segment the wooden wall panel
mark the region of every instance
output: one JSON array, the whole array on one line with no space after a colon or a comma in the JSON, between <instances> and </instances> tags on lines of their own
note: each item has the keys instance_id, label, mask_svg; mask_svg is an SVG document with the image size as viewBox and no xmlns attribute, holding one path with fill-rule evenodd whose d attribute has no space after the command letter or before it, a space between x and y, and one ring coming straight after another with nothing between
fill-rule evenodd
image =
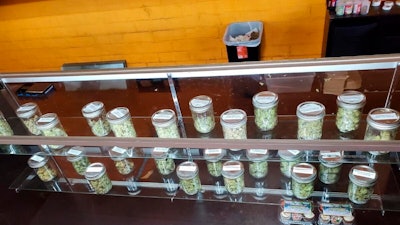
<instances>
[{"instance_id":1,"label":"wooden wall panel","mask_svg":"<svg viewBox=\"0 0 400 225\"><path fill-rule=\"evenodd\" d=\"M123 0L117 1L95 0L80 1L76 0L49 0L45 1L35 0L5 0L0 2L0 72L59 70L63 63L126 59L129 67L137 67L196 64L227 62L226 50L222 39L226 26L231 22L261 20L264 25L264 33L262 41L261 60L321 57L325 15L325 2L318 0L293 1L272 1L256 0L247 2L242 0L202 0L194 1L172 0L152 0L140 1Z\"/></svg>"}]
</instances>

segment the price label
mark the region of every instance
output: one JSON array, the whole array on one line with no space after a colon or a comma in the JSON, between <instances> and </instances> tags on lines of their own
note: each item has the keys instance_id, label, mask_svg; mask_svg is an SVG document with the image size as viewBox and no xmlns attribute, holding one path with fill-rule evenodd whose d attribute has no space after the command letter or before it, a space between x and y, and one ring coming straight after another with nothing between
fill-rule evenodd
<instances>
[{"instance_id":1,"label":"price label","mask_svg":"<svg viewBox=\"0 0 400 225\"><path fill-rule=\"evenodd\" d=\"M198 99L194 99L192 100L191 101L191 105L195 107L203 107L209 104L211 102L208 100Z\"/></svg>"},{"instance_id":2,"label":"price label","mask_svg":"<svg viewBox=\"0 0 400 225\"><path fill-rule=\"evenodd\" d=\"M242 120L244 117L245 116L241 113L233 113L231 114L226 114L222 116L222 119L225 120Z\"/></svg>"},{"instance_id":3,"label":"price label","mask_svg":"<svg viewBox=\"0 0 400 225\"><path fill-rule=\"evenodd\" d=\"M226 171L239 171L241 170L241 166L239 165L225 165L224 167L223 165L223 170Z\"/></svg>"},{"instance_id":4,"label":"price label","mask_svg":"<svg viewBox=\"0 0 400 225\"><path fill-rule=\"evenodd\" d=\"M321 154L323 159L336 158L341 157L342 155L342 153L340 152L323 152L319 153Z\"/></svg>"},{"instance_id":5,"label":"price label","mask_svg":"<svg viewBox=\"0 0 400 225\"><path fill-rule=\"evenodd\" d=\"M355 94L357 95L345 95L340 97L341 100L347 103L360 103L364 98L364 96L360 94Z\"/></svg>"},{"instance_id":6,"label":"price label","mask_svg":"<svg viewBox=\"0 0 400 225\"><path fill-rule=\"evenodd\" d=\"M371 172L362 170L354 169L353 171L353 175L355 176L366 177L364 178L374 179L376 178L376 174L375 172Z\"/></svg>"},{"instance_id":7,"label":"price label","mask_svg":"<svg viewBox=\"0 0 400 225\"><path fill-rule=\"evenodd\" d=\"M251 149L250 148L249 153L254 154L259 154L266 155L268 152L268 150L264 149Z\"/></svg>"},{"instance_id":8,"label":"price label","mask_svg":"<svg viewBox=\"0 0 400 225\"><path fill-rule=\"evenodd\" d=\"M320 105L313 103L309 103L311 104L306 104L300 107L300 109L299 109L301 113L309 113L320 112L322 111L322 107Z\"/></svg>"},{"instance_id":9,"label":"price label","mask_svg":"<svg viewBox=\"0 0 400 225\"><path fill-rule=\"evenodd\" d=\"M196 166L180 166L179 169L179 171L191 172L195 172L197 168Z\"/></svg>"},{"instance_id":10,"label":"price label","mask_svg":"<svg viewBox=\"0 0 400 225\"><path fill-rule=\"evenodd\" d=\"M82 151L75 149L72 148L67 151L68 154L77 156L81 154L82 152Z\"/></svg>"},{"instance_id":11,"label":"price label","mask_svg":"<svg viewBox=\"0 0 400 225\"><path fill-rule=\"evenodd\" d=\"M115 146L115 147L112 148L112 151L120 154L124 154L126 151L126 149Z\"/></svg>"},{"instance_id":12,"label":"price label","mask_svg":"<svg viewBox=\"0 0 400 225\"><path fill-rule=\"evenodd\" d=\"M126 115L126 114L125 110L121 109L116 109L112 111L111 110L111 114L113 114L116 118L120 118Z\"/></svg>"},{"instance_id":13,"label":"price label","mask_svg":"<svg viewBox=\"0 0 400 225\"><path fill-rule=\"evenodd\" d=\"M312 168L298 167L294 166L296 167L293 167L293 171L294 173L307 174L313 174L313 170Z\"/></svg>"},{"instance_id":14,"label":"price label","mask_svg":"<svg viewBox=\"0 0 400 225\"><path fill-rule=\"evenodd\" d=\"M256 96L256 101L263 104L267 104L272 102L276 99L275 98L274 96Z\"/></svg>"},{"instance_id":15,"label":"price label","mask_svg":"<svg viewBox=\"0 0 400 225\"><path fill-rule=\"evenodd\" d=\"M170 148L160 147L155 147L153 150L153 152L163 153L167 153L169 149Z\"/></svg>"},{"instance_id":16,"label":"price label","mask_svg":"<svg viewBox=\"0 0 400 225\"><path fill-rule=\"evenodd\" d=\"M206 149L205 152L205 154L221 154L222 153L222 149Z\"/></svg>"},{"instance_id":17,"label":"price label","mask_svg":"<svg viewBox=\"0 0 400 225\"><path fill-rule=\"evenodd\" d=\"M294 155L296 155L300 153L300 151L298 150L286 150L289 152Z\"/></svg>"},{"instance_id":18,"label":"price label","mask_svg":"<svg viewBox=\"0 0 400 225\"><path fill-rule=\"evenodd\" d=\"M47 123L52 121L55 120L55 117L42 117L36 122L41 123Z\"/></svg>"},{"instance_id":19,"label":"price label","mask_svg":"<svg viewBox=\"0 0 400 225\"><path fill-rule=\"evenodd\" d=\"M162 112L164 113L159 113L155 115L154 115L153 119L160 120L168 120L172 119L173 115L172 113L166 112Z\"/></svg>"},{"instance_id":20,"label":"price label","mask_svg":"<svg viewBox=\"0 0 400 225\"><path fill-rule=\"evenodd\" d=\"M397 120L399 118L397 114L395 113L385 113L381 114L374 114L370 115L373 120Z\"/></svg>"},{"instance_id":21,"label":"price label","mask_svg":"<svg viewBox=\"0 0 400 225\"><path fill-rule=\"evenodd\" d=\"M38 162L42 162L45 158L37 155L33 155L31 158L31 160Z\"/></svg>"}]
</instances>

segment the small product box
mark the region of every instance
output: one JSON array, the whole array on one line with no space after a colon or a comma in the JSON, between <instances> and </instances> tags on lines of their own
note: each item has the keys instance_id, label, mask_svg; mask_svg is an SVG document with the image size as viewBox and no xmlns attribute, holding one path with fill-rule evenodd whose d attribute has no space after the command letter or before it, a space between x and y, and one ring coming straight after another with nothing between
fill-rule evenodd
<instances>
[{"instance_id":1,"label":"small product box","mask_svg":"<svg viewBox=\"0 0 400 225\"><path fill-rule=\"evenodd\" d=\"M353 225L354 223L354 217L352 208L350 204L327 203L319 203L318 208L319 210L318 225Z\"/></svg>"},{"instance_id":2,"label":"small product box","mask_svg":"<svg viewBox=\"0 0 400 225\"><path fill-rule=\"evenodd\" d=\"M315 223L315 213L314 215L312 208L313 210L312 202L310 201L299 201L285 200L281 200L281 208L279 212L279 220L280 220L282 224L296 224L311 225Z\"/></svg>"}]
</instances>

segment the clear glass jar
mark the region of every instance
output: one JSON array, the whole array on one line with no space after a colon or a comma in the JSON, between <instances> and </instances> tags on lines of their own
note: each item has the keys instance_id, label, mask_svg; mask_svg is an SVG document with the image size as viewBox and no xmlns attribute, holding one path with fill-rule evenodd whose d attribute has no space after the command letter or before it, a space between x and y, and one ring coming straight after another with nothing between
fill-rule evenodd
<instances>
[{"instance_id":1,"label":"clear glass jar","mask_svg":"<svg viewBox=\"0 0 400 225\"><path fill-rule=\"evenodd\" d=\"M174 172L175 168L175 163L173 159L169 157L169 148L168 148L157 147L153 149L151 154L154 159L158 172L162 175L168 175Z\"/></svg>"},{"instance_id":2,"label":"clear glass jar","mask_svg":"<svg viewBox=\"0 0 400 225\"><path fill-rule=\"evenodd\" d=\"M111 158L114 162L115 167L119 173L123 175L127 175L131 173L134 169L134 162L130 159L128 159L129 156L128 149L123 148L115 146L108 151Z\"/></svg>"},{"instance_id":3,"label":"clear glass jar","mask_svg":"<svg viewBox=\"0 0 400 225\"><path fill-rule=\"evenodd\" d=\"M204 157L206 161L207 169L210 175L214 177L220 177L222 174L222 163L221 159L226 155L226 150L224 149L205 149L204 152Z\"/></svg>"},{"instance_id":4,"label":"clear glass jar","mask_svg":"<svg viewBox=\"0 0 400 225\"><path fill-rule=\"evenodd\" d=\"M399 112L393 109L387 108L375 108L370 111L367 117L367 125L365 133L364 140L385 141L391 140L395 140L398 130L400 123L400 116ZM373 155L381 155L389 152L384 151L370 151L369 153Z\"/></svg>"},{"instance_id":5,"label":"clear glass jar","mask_svg":"<svg viewBox=\"0 0 400 225\"><path fill-rule=\"evenodd\" d=\"M108 176L106 172L106 167L101 163L96 162L98 163L93 163L88 166L85 172L85 178L87 179L91 186L94 190L96 194L104 194L108 193L111 189L112 187L112 183Z\"/></svg>"},{"instance_id":6,"label":"clear glass jar","mask_svg":"<svg viewBox=\"0 0 400 225\"><path fill-rule=\"evenodd\" d=\"M201 191L201 184L200 180L199 175L198 176L199 170L197 165L195 162L187 161L178 165L177 170L177 175L180 180L180 186L185 193L189 195L194 195Z\"/></svg>"},{"instance_id":7,"label":"clear glass jar","mask_svg":"<svg viewBox=\"0 0 400 225\"><path fill-rule=\"evenodd\" d=\"M229 109L231 110L227 110L221 114L220 121L222 127L223 133L225 139L247 139L247 131L246 127L247 117L246 112L240 109Z\"/></svg>"},{"instance_id":8,"label":"clear glass jar","mask_svg":"<svg viewBox=\"0 0 400 225\"><path fill-rule=\"evenodd\" d=\"M40 130L36 128L36 122L39 118L42 115L40 110L36 103L35 103L29 102L31 103L26 103L22 105L16 110L16 114L20 119L31 134L35 135L39 135L41 134Z\"/></svg>"},{"instance_id":9,"label":"clear glass jar","mask_svg":"<svg viewBox=\"0 0 400 225\"><path fill-rule=\"evenodd\" d=\"M0 110L0 136L10 136L14 135L13 131L5 118L2 112Z\"/></svg>"},{"instance_id":10,"label":"clear glass jar","mask_svg":"<svg viewBox=\"0 0 400 225\"><path fill-rule=\"evenodd\" d=\"M36 127L41 131L43 136L52 137L64 137L68 136L58 118L57 114L53 113L47 113L43 115L39 117L39 118L36 122ZM57 150L61 149L65 146L63 145L48 145L49 148L53 150Z\"/></svg>"},{"instance_id":11,"label":"clear glass jar","mask_svg":"<svg viewBox=\"0 0 400 225\"><path fill-rule=\"evenodd\" d=\"M306 199L310 197L314 190L314 181L316 177L317 173L316 168L312 165L308 163L300 163L295 165L292 169L292 188L293 194L296 198L301 199Z\"/></svg>"},{"instance_id":12,"label":"clear glass jar","mask_svg":"<svg viewBox=\"0 0 400 225\"><path fill-rule=\"evenodd\" d=\"M111 129L116 137L136 137L136 132L133 123L131 119L131 115L128 108L124 107L118 107L113 109L106 114L106 118L110 125Z\"/></svg>"},{"instance_id":13,"label":"clear glass jar","mask_svg":"<svg viewBox=\"0 0 400 225\"><path fill-rule=\"evenodd\" d=\"M244 168L243 164L239 161L235 161L231 160L233 161L227 161L223 163L222 174L223 177L226 190L231 194L239 194L243 192L245 186L244 181Z\"/></svg>"},{"instance_id":14,"label":"clear glass jar","mask_svg":"<svg viewBox=\"0 0 400 225\"><path fill-rule=\"evenodd\" d=\"M362 113L363 108L366 102L366 98L364 94L360 92L356 91L344 91L341 95L337 96L337 100L336 101L338 108L336 116L336 125L339 131L344 133L354 131L358 129L360 121L361 121Z\"/></svg>"},{"instance_id":15,"label":"clear glass jar","mask_svg":"<svg viewBox=\"0 0 400 225\"><path fill-rule=\"evenodd\" d=\"M359 165L352 167L349 173L349 179L348 194L349 198L353 203L360 204L364 204L368 202L372 195L374 191L374 186L376 182L378 176L375 170L369 166L363 165Z\"/></svg>"},{"instance_id":16,"label":"clear glass jar","mask_svg":"<svg viewBox=\"0 0 400 225\"><path fill-rule=\"evenodd\" d=\"M304 152L297 150L280 150L279 149L278 154L280 157L280 170L282 174L286 177L290 178L291 177L291 173L293 166L299 163L300 163L301 159L302 156L303 158Z\"/></svg>"},{"instance_id":17,"label":"clear glass jar","mask_svg":"<svg viewBox=\"0 0 400 225\"><path fill-rule=\"evenodd\" d=\"M44 182L48 182L54 180L57 176L57 170L53 162L54 161L49 160L49 157L42 152L38 152L31 156L27 162L30 168L34 169L34 170L38 177Z\"/></svg>"},{"instance_id":18,"label":"clear glass jar","mask_svg":"<svg viewBox=\"0 0 400 225\"><path fill-rule=\"evenodd\" d=\"M251 176L257 179L262 178L263 178L267 175L268 171L268 164L267 160L268 156L268 150L266 149L250 149L246 150L246 155L249 160L249 172Z\"/></svg>"},{"instance_id":19,"label":"clear glass jar","mask_svg":"<svg viewBox=\"0 0 400 225\"><path fill-rule=\"evenodd\" d=\"M180 136L177 124L176 116L174 111L170 109L163 109L154 113L151 118L152 122L153 125L159 138L180 138Z\"/></svg>"},{"instance_id":20,"label":"clear glass jar","mask_svg":"<svg viewBox=\"0 0 400 225\"><path fill-rule=\"evenodd\" d=\"M338 151L321 151L319 155L319 161L320 161L318 174L320 182L327 184L331 184L335 183L339 180L342 166L343 153Z\"/></svg>"},{"instance_id":21,"label":"clear glass jar","mask_svg":"<svg viewBox=\"0 0 400 225\"><path fill-rule=\"evenodd\" d=\"M320 103L312 101L307 101L309 102L304 102L298 105L296 114L298 118L298 125L297 138L299 139L312 140L321 139L322 135L323 120L325 115L325 106Z\"/></svg>"},{"instance_id":22,"label":"clear glass jar","mask_svg":"<svg viewBox=\"0 0 400 225\"><path fill-rule=\"evenodd\" d=\"M191 111L192 117L194 124L195 129L199 132L202 133L207 133L213 130L215 126L215 121L213 108L212 99L208 96L202 95L194 97L190 100L189 105Z\"/></svg>"},{"instance_id":23,"label":"clear glass jar","mask_svg":"<svg viewBox=\"0 0 400 225\"><path fill-rule=\"evenodd\" d=\"M265 131L272 130L277 125L278 121L278 115L277 111L278 105L278 95L272 92L268 91L263 91L253 96L252 101L254 109L255 123L260 130Z\"/></svg>"},{"instance_id":24,"label":"clear glass jar","mask_svg":"<svg viewBox=\"0 0 400 225\"><path fill-rule=\"evenodd\" d=\"M109 134L111 130L110 125L106 118L106 113L103 102L98 101L94 101L87 104L82 108L82 115L86 118L87 122L90 127L93 134L97 136L106 136Z\"/></svg>"},{"instance_id":25,"label":"clear glass jar","mask_svg":"<svg viewBox=\"0 0 400 225\"><path fill-rule=\"evenodd\" d=\"M71 147L66 153L67 159L72 165L75 170L78 174L83 176L85 173L86 169L90 164L90 162L88 158L85 154L85 150L84 147L80 146L73 146L75 147Z\"/></svg>"}]
</instances>

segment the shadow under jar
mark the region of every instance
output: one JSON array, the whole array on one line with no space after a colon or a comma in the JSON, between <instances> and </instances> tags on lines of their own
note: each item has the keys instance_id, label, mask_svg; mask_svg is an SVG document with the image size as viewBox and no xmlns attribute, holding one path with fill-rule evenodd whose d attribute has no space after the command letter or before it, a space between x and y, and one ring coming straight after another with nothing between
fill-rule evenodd
<instances>
[{"instance_id":1,"label":"shadow under jar","mask_svg":"<svg viewBox=\"0 0 400 225\"><path fill-rule=\"evenodd\" d=\"M26 103L22 105L16 110L16 114L20 119L23 123L24 125L32 135L39 135L41 134L40 130L36 128L36 122L42 115L40 110L36 103L35 103L29 102L31 103Z\"/></svg>"},{"instance_id":2,"label":"shadow under jar","mask_svg":"<svg viewBox=\"0 0 400 225\"><path fill-rule=\"evenodd\" d=\"M352 167L349 173L349 180L350 178L348 189L348 195L349 199L354 203L359 204L363 204L367 203L372 196L374 192L374 187L378 177L377 172L371 167L364 165L358 165L353 167Z\"/></svg>"},{"instance_id":3,"label":"shadow under jar","mask_svg":"<svg viewBox=\"0 0 400 225\"><path fill-rule=\"evenodd\" d=\"M294 166L292 170L292 188L293 194L296 198L301 199L307 199L310 197L314 190L314 181L316 177L317 173L317 172L314 166L308 163L299 163Z\"/></svg>"}]
</instances>

